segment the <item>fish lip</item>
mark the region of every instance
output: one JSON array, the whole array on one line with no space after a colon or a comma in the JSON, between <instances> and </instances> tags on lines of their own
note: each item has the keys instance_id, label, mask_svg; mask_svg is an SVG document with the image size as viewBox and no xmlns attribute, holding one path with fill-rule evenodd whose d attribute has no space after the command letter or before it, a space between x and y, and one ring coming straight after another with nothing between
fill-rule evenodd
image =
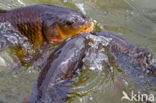
<instances>
[{"instance_id":1,"label":"fish lip","mask_svg":"<svg viewBox=\"0 0 156 103\"><path fill-rule=\"evenodd\" d=\"M56 31L60 31L61 34L59 39L61 40L55 40L58 38L54 38L50 39L50 43L52 43L53 44L62 42L64 39L64 38L68 38L74 36L74 35L78 35L84 33L88 33L93 32L94 28L94 23L88 20L87 20L81 25L77 24L77 25L74 26L76 27L70 27L72 28L68 27L65 25L62 26L62 24L57 24L57 26L58 28L56 29L60 29ZM66 32L66 28L67 29L69 29L67 31L70 30L71 29L71 34L70 31L69 32ZM62 36L63 35L65 36Z\"/></svg>"},{"instance_id":2,"label":"fish lip","mask_svg":"<svg viewBox=\"0 0 156 103\"><path fill-rule=\"evenodd\" d=\"M93 22L89 21L86 21L82 26L82 33L85 32L83 33L88 33L93 32L95 27Z\"/></svg>"}]
</instances>

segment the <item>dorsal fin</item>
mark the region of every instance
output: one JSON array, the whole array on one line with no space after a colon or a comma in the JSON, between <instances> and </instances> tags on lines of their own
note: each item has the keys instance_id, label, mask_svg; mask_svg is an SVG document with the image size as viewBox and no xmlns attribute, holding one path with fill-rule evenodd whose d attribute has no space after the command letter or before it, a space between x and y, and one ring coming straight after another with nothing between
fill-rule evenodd
<instances>
[{"instance_id":1,"label":"dorsal fin","mask_svg":"<svg viewBox=\"0 0 156 103\"><path fill-rule=\"evenodd\" d=\"M0 13L6 13L8 11L6 10L0 9Z\"/></svg>"}]
</instances>

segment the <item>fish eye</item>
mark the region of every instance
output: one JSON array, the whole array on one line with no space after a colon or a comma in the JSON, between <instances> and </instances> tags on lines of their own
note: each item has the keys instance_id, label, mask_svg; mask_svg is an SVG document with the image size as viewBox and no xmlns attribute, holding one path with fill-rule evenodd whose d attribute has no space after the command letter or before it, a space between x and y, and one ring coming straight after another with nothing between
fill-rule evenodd
<instances>
[{"instance_id":1,"label":"fish eye","mask_svg":"<svg viewBox=\"0 0 156 103\"><path fill-rule=\"evenodd\" d=\"M78 15L73 15L69 17L65 20L64 19L64 24L68 26L79 25L83 24L85 21L85 19Z\"/></svg>"},{"instance_id":2,"label":"fish eye","mask_svg":"<svg viewBox=\"0 0 156 103\"><path fill-rule=\"evenodd\" d=\"M68 21L67 20L66 25L70 25L69 26L75 23L72 21Z\"/></svg>"},{"instance_id":3,"label":"fish eye","mask_svg":"<svg viewBox=\"0 0 156 103\"><path fill-rule=\"evenodd\" d=\"M86 21L85 20L84 18L80 16L76 16L73 21L77 22L76 23L82 24Z\"/></svg>"}]
</instances>

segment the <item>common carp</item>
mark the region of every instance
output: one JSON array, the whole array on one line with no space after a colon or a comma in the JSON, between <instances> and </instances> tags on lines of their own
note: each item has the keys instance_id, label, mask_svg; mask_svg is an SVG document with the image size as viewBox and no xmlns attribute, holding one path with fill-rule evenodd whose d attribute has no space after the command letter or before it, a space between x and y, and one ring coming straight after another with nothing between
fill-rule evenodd
<instances>
[{"instance_id":1,"label":"common carp","mask_svg":"<svg viewBox=\"0 0 156 103\"><path fill-rule=\"evenodd\" d=\"M91 22L82 14L73 10L66 8L56 6L48 5L35 5L31 6L23 7L11 10L0 10L0 23L4 22L8 22L12 25L31 41L35 46L41 45L45 42L59 42L64 40L64 39L80 33L85 33L90 32L94 29L94 25L93 22Z\"/></svg>"},{"instance_id":2,"label":"common carp","mask_svg":"<svg viewBox=\"0 0 156 103\"><path fill-rule=\"evenodd\" d=\"M34 6L29 6L15 9L11 10L0 10L0 23L8 22L23 35L28 38L28 40L33 44L31 49L35 50L35 54L29 54L32 53L24 50L23 49L21 45L12 48L15 50L17 56L22 64L31 64L41 56L40 49L42 48L46 48L47 44L52 43L56 43L61 42L65 39L74 35L78 35L80 33L87 33L93 31L94 27L94 26L93 22L89 21L83 14L70 9L56 6L48 5L32 5ZM0 34L0 35L4 35L2 34Z\"/></svg>"},{"instance_id":3,"label":"common carp","mask_svg":"<svg viewBox=\"0 0 156 103\"><path fill-rule=\"evenodd\" d=\"M28 103L64 103L67 101L70 87L74 81L74 75L77 75L78 69L81 69L82 65L82 58L84 57L86 45L85 44L86 41L84 37L80 35L76 37L62 43L62 45L57 48L52 52L46 62L45 62L43 67L41 71L33 89Z\"/></svg>"},{"instance_id":4,"label":"common carp","mask_svg":"<svg viewBox=\"0 0 156 103\"><path fill-rule=\"evenodd\" d=\"M115 66L116 69L121 72L125 75L132 81L144 90L146 91L155 90L156 84L156 63L152 53L150 49L141 47L139 47L135 45L129 41L121 37L108 32L95 32L94 35L112 39L106 47L104 47L105 49L105 54L107 55L112 66Z\"/></svg>"},{"instance_id":5,"label":"common carp","mask_svg":"<svg viewBox=\"0 0 156 103\"><path fill-rule=\"evenodd\" d=\"M102 53L109 58L104 62L108 62L108 65L105 63L102 65L108 68L106 69L111 69L108 67L115 67L113 68L118 70L117 71L121 72L139 86L144 90L144 89L149 90L154 89L156 86L156 67L153 62L153 58L152 54L150 50L146 48L140 48L135 45L127 40L120 37L111 33L105 32L95 32L91 34L85 34L73 37L73 38L62 43L62 45L52 52L46 62L45 62L43 67L36 82L31 95L28 103L64 103L67 101L69 92L70 91L70 87L74 81L75 76L74 76L78 70L82 70L83 66L87 65L86 64L85 59L88 53L89 52L93 52L94 54L94 51L87 51L91 48L92 48L91 43L96 44L95 49L98 51L99 47L104 49L105 50L99 53ZM109 40L109 42L103 42L99 40ZM94 55L96 55L100 52L95 52L96 54ZM140 78L140 77L144 77L145 78ZM96 58L93 60L97 60ZM100 60L104 60L106 59L102 59ZM90 59L92 62L91 58Z\"/></svg>"}]
</instances>

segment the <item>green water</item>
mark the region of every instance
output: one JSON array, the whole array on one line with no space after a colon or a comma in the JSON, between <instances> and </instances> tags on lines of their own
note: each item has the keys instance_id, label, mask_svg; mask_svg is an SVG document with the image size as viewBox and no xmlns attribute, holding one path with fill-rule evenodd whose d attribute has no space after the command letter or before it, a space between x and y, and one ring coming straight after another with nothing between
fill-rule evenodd
<instances>
[{"instance_id":1,"label":"green water","mask_svg":"<svg viewBox=\"0 0 156 103\"><path fill-rule=\"evenodd\" d=\"M28 0L0 0L0 8L5 9L10 9L29 5L40 4L49 4L61 6L69 8L80 11L84 13L99 26L102 31L112 32L118 34L139 46L144 47L150 48L155 56L156 58L156 0L85 0ZM133 102L123 101L121 102L122 92L120 91L125 90L130 91L132 88L137 90L140 88L133 88L133 84L129 84L128 86L125 86L124 77L117 75L119 74L114 74L114 79L110 76L107 75L103 72L87 71L81 74L80 80L75 83L73 94L73 98L68 102L76 103L131 103ZM25 97L29 96L31 89L33 85L33 81L37 78L38 71L33 68L26 68L13 71L10 69L14 62L10 61L8 51L4 51L4 53L0 53L0 57L5 57L5 60L12 64L3 63L1 59L0 72L0 103L21 103Z\"/></svg>"}]
</instances>

